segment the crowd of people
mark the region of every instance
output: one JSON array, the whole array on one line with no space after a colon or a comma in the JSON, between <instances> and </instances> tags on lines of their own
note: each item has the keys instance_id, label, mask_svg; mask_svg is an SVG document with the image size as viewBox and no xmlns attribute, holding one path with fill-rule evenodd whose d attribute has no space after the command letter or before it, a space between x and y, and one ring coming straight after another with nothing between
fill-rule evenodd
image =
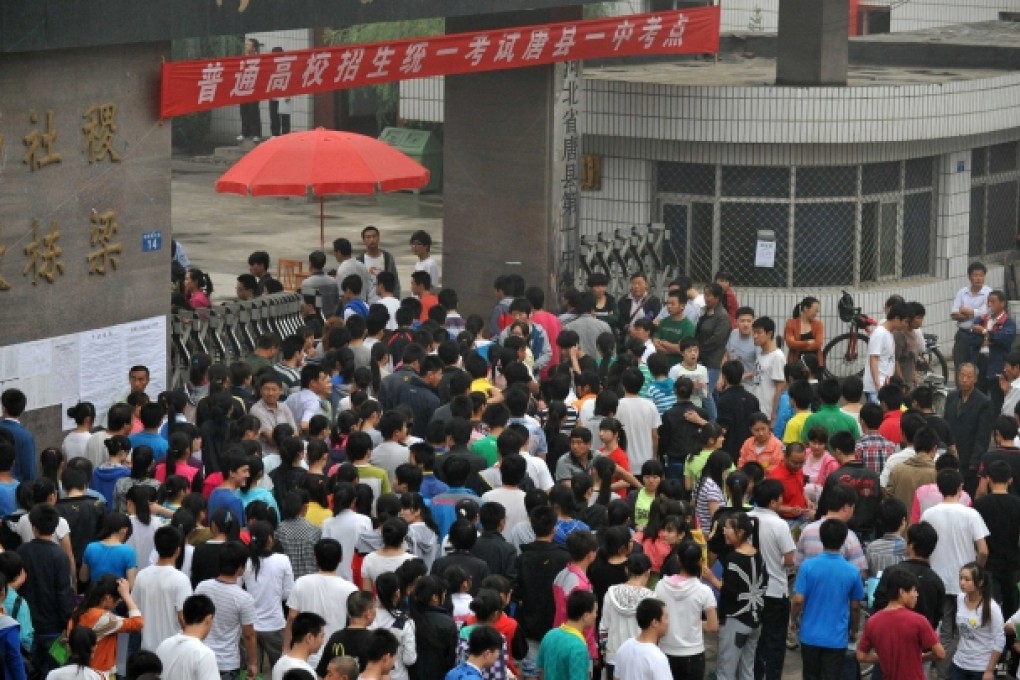
<instances>
[{"instance_id":1,"label":"crowd of people","mask_svg":"<svg viewBox=\"0 0 1020 680\"><path fill-rule=\"evenodd\" d=\"M942 416L934 412L932 388L915 384L925 307L893 296L869 339L865 374L838 380L825 373L819 300L808 296L784 325L741 305L725 271L699 290L683 276L670 283L663 303L635 273L626 296L615 301L600 274L547 309L545 293L513 273L495 278L493 309L460 316L456 291L442 287L427 232L410 236L417 262L404 298L392 254L380 248L380 230L367 226L359 256L347 238L334 241L335 272L327 272L324 252L311 252L305 288L315 288L320 306L306 305L308 325L288 337L265 333L247 359L224 365L194 354L186 386L149 396L149 369L135 365L103 424L87 401L68 409L76 425L59 446L36 450L35 436L20 421L28 399L17 388L3 391L0 427L0 637L3 678L114 678L329 680L488 680L693 679L781 679L787 650L800 648L804 678L838 678L872 664L872 674L901 680L990 677L1001 663L1014 675L1020 548L1019 354L1011 351L1015 328L1000 293L984 286L985 267L975 262L953 308L957 385ZM259 251L236 283L239 298L276 291L268 253ZM181 303L207 307L203 272L187 268Z\"/></svg>"}]
</instances>

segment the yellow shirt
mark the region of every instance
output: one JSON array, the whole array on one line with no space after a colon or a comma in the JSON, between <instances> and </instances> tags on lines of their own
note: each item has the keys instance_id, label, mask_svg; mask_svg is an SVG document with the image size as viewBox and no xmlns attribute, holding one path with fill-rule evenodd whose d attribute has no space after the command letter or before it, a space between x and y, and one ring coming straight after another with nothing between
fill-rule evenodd
<instances>
[{"instance_id":1,"label":"yellow shirt","mask_svg":"<svg viewBox=\"0 0 1020 680\"><path fill-rule=\"evenodd\" d=\"M812 414L810 410L798 411L787 423L782 442L785 444L801 442L801 437L804 424Z\"/></svg>"},{"instance_id":2,"label":"yellow shirt","mask_svg":"<svg viewBox=\"0 0 1020 680\"><path fill-rule=\"evenodd\" d=\"M309 522L315 526L321 528L325 520L330 518L334 515L330 510L321 506L314 501L309 503L305 518Z\"/></svg>"}]
</instances>

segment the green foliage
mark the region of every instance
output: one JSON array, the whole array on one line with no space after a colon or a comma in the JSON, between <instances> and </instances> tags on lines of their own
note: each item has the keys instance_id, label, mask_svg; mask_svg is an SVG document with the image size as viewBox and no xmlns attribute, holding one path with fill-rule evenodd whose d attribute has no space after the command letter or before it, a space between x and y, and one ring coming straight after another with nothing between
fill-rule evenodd
<instances>
[{"instance_id":1,"label":"green foliage","mask_svg":"<svg viewBox=\"0 0 1020 680\"><path fill-rule=\"evenodd\" d=\"M361 43L384 42L427 36L442 35L445 30L445 20L440 18L358 25L339 29L325 29L324 34L324 42L330 46ZM379 128L396 125L399 100L399 82L394 82L351 90L350 94L352 103L358 98L371 96L370 92L374 90L379 104L376 115Z\"/></svg>"},{"instance_id":2,"label":"green foliage","mask_svg":"<svg viewBox=\"0 0 1020 680\"><path fill-rule=\"evenodd\" d=\"M603 2L599 3L589 4L583 6L583 18L588 19L603 18L611 15L608 2Z\"/></svg>"}]
</instances>

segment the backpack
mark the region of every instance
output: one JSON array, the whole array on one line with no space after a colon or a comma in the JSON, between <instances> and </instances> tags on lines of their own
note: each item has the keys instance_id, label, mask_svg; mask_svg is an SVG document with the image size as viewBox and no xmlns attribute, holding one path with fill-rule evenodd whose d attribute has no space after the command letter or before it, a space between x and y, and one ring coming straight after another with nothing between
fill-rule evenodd
<instances>
[{"instance_id":1,"label":"backpack","mask_svg":"<svg viewBox=\"0 0 1020 680\"><path fill-rule=\"evenodd\" d=\"M15 551L23 542L21 537L17 530L17 524L21 516L25 514L25 510L19 510L3 518L0 522L0 546L7 551Z\"/></svg>"}]
</instances>

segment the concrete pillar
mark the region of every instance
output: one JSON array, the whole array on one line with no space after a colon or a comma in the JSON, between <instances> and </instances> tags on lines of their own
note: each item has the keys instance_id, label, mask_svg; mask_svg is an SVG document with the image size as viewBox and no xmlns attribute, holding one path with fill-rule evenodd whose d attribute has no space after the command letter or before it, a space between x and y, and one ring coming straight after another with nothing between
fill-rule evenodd
<instances>
[{"instance_id":1,"label":"concrete pillar","mask_svg":"<svg viewBox=\"0 0 1020 680\"><path fill-rule=\"evenodd\" d=\"M792 86L844 86L847 82L848 53L849 9L848 0L779 0L776 84Z\"/></svg>"},{"instance_id":2,"label":"concrete pillar","mask_svg":"<svg viewBox=\"0 0 1020 680\"><path fill-rule=\"evenodd\" d=\"M936 224L936 262L935 273L940 279L965 280L968 261L970 218L971 160L970 149L941 155L937 161L937 192L938 200Z\"/></svg>"},{"instance_id":3,"label":"concrete pillar","mask_svg":"<svg viewBox=\"0 0 1020 680\"><path fill-rule=\"evenodd\" d=\"M555 216L563 193L554 167L559 149L553 149L558 123L554 110L566 68L543 66L445 78L444 163L444 284L458 291L461 309L487 311L494 304L492 283L502 273L520 273L530 285L551 289L551 277L556 273L559 236ZM542 11L447 19L446 30L451 33L579 19L580 7L558 11Z\"/></svg>"},{"instance_id":4,"label":"concrete pillar","mask_svg":"<svg viewBox=\"0 0 1020 680\"><path fill-rule=\"evenodd\" d=\"M81 398L100 402L86 392L95 381L79 380L75 334L168 314L170 306L169 268L172 237L170 219L170 123L159 121L157 113L161 58L170 54L169 42L8 54L0 58L0 234L0 390L17 386L30 397L24 422L34 431L39 448L61 444L61 417L66 407ZM80 357L80 366L93 376L109 369L109 360L88 351ZM105 395L108 399L128 392L126 371L115 393ZM85 348L105 346L102 332L84 344ZM151 366L153 374L166 375L165 343L161 366ZM149 336L150 347L125 348L127 354L160 344ZM125 340L127 333L105 344L106 350ZM57 345L31 342L63 337ZM192 261L201 261L201 253L192 252Z\"/></svg>"}]
</instances>

